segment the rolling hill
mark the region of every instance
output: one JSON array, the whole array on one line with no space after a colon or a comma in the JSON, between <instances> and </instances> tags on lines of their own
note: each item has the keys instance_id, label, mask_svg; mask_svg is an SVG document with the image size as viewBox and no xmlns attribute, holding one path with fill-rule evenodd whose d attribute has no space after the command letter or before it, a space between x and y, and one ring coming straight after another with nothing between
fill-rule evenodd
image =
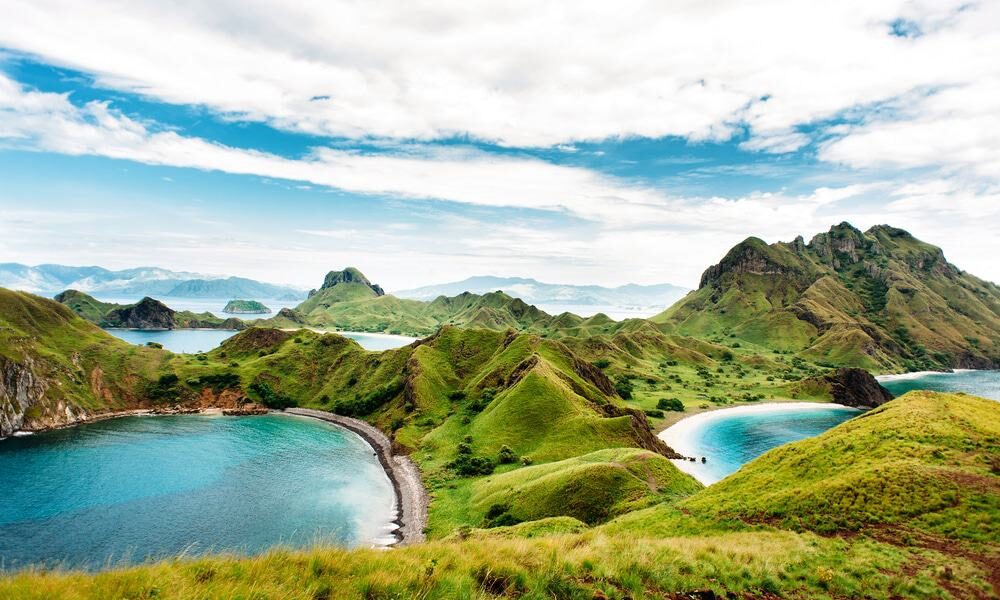
<instances>
[{"instance_id":1,"label":"rolling hill","mask_svg":"<svg viewBox=\"0 0 1000 600\"><path fill-rule=\"evenodd\" d=\"M652 320L667 331L713 340L736 339L761 348L792 352L805 359L822 364L860 367L880 371L956 368L994 368L1000 365L1000 287L964 272L946 261L941 249L921 241L903 230L880 224L863 233L845 222L815 236L807 245L801 237L789 243L768 244L757 238L750 238L731 249L719 263L705 270L698 289Z\"/></svg>"}]
</instances>

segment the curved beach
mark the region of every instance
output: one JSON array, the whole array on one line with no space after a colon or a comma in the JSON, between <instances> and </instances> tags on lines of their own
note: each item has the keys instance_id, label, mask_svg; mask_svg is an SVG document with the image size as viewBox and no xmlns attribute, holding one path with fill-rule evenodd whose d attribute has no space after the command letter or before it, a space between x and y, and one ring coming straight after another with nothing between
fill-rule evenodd
<instances>
[{"instance_id":1,"label":"curved beach","mask_svg":"<svg viewBox=\"0 0 1000 600\"><path fill-rule=\"evenodd\" d=\"M671 461L682 471L691 475L700 482L706 485L714 483L715 479L706 476L700 465L701 456L694 442L699 433L706 427L715 422L735 416L749 414L786 413L814 411L819 408L859 412L858 409L834 403L800 402L774 402L723 408L696 414L686 417L659 433L658 437L677 452L683 455L696 458L696 461L675 459Z\"/></svg>"},{"instance_id":2,"label":"curved beach","mask_svg":"<svg viewBox=\"0 0 1000 600\"><path fill-rule=\"evenodd\" d=\"M417 467L408 456L393 454L391 440L382 432L366 422L320 410L301 408L288 408L283 413L319 419L338 425L357 434L371 445L395 490L398 504L397 518L394 522L399 526L396 532L399 546L425 541L424 529L427 523L427 513L429 500Z\"/></svg>"}]
</instances>

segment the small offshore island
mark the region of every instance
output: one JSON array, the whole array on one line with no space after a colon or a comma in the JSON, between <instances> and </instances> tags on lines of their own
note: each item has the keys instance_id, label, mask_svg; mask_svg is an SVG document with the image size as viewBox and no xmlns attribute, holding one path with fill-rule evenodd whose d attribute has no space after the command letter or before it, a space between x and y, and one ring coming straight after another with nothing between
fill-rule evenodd
<instances>
[{"instance_id":1,"label":"small offshore island","mask_svg":"<svg viewBox=\"0 0 1000 600\"><path fill-rule=\"evenodd\" d=\"M123 343L96 326L110 321L177 326L177 318L148 299L130 307L107 307L71 293L56 301L0 288L0 437L91 423L83 427L0 442L16 465L20 448L66 434L68 453L86 451L93 420L137 410L173 414L219 408L310 416L356 432L365 451L350 468L375 467L392 493L395 520L381 529L403 539L391 551L358 549L357 537L299 551L219 537L219 544L235 554L193 556L87 575L70 570L16 571L0 578L0 598L60 597L72 590L80 597L198 597L556 597L565 598L686 597L987 597L1000 593L1000 402L959 393L912 390L895 399L872 374L1000 367L1000 288L948 264L941 250L887 225L860 232L844 222L810 240L771 244L749 237L704 272L699 288L651 319L613 320L605 316L552 315L503 293L463 294L426 301L396 299L355 269L332 271L302 304L242 329L211 350L190 355ZM36 481L24 469L0 516L11 536L50 531L43 549L13 543L25 563L59 559L58 531L69 530L72 512L37 515L37 496L65 503L58 481ZM217 459L294 477L295 454L258 459L255 448L296 441L293 426L277 437L267 431L287 416L169 416L153 429L198 418L252 432L253 444L216 444ZM424 335L398 347L373 352L330 330L340 327ZM704 464L726 469L697 479L684 471L701 464L701 432L713 424L735 424L724 436L726 447ZM211 497L221 507L252 500L280 512L283 489L249 484L233 497ZM345 499L354 509L385 505L384 495L362 492ZM167 434L137 444L164 444L182 459L185 447ZM169 538L179 540L188 521L178 512ZM284 501L310 498L311 485L302 485ZM36 518L64 519L65 527L34 526ZM988 371L964 385L996 385ZM317 486L336 474L310 468ZM322 524L304 519L298 533ZM804 424L808 411L828 414ZM109 431L135 422L106 422ZM205 542L194 524L191 541ZM290 534L285 545L303 548Z\"/></svg>"},{"instance_id":2,"label":"small offshore island","mask_svg":"<svg viewBox=\"0 0 1000 600\"><path fill-rule=\"evenodd\" d=\"M229 314L269 314L273 311L262 303L255 300L247 300L233 299L228 302L223 309L223 312Z\"/></svg>"}]
</instances>

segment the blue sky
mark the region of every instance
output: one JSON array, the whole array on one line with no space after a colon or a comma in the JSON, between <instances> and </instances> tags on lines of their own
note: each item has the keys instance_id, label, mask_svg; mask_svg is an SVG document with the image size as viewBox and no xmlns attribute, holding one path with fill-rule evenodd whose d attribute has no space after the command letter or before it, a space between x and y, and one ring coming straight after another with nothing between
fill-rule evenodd
<instances>
[{"instance_id":1,"label":"blue sky","mask_svg":"<svg viewBox=\"0 0 1000 600\"><path fill-rule=\"evenodd\" d=\"M1000 17L997 2L846 2L834 7L773 0L753 7L722 2L709 11L695 3L579 3L478 8L447 2L393 9L336 2L288 9L268 1L166 7L158 2L62 4L45 0L14 4L0 27L0 262L94 264L114 268L149 265L311 286L328 270L354 264L390 290L484 274L527 276L554 282L607 284L670 282L694 287L701 271L749 234L773 241L814 234L846 219L861 227L890 222L943 247L952 262L987 279L999 280L1000 198L1000 65L1000 36L987 25Z\"/></svg>"}]
</instances>

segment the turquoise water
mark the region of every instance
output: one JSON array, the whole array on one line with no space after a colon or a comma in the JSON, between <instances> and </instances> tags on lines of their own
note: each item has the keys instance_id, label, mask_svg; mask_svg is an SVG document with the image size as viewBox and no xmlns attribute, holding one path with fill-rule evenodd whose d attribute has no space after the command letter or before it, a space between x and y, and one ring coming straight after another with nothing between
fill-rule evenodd
<instances>
[{"instance_id":1,"label":"turquoise water","mask_svg":"<svg viewBox=\"0 0 1000 600\"><path fill-rule=\"evenodd\" d=\"M918 389L938 391L957 392L962 392L996 400L1000 400L1000 371L960 371L953 373L940 373L926 374L907 378L883 377L879 378L881 384L896 396Z\"/></svg>"},{"instance_id":2,"label":"turquoise water","mask_svg":"<svg viewBox=\"0 0 1000 600\"><path fill-rule=\"evenodd\" d=\"M154 342L175 353L197 353L209 351L217 347L225 340L237 333L233 330L215 330L195 329L173 330L140 330L134 329L112 328L105 331L127 342L138 345L144 345L148 342Z\"/></svg>"},{"instance_id":3,"label":"turquoise water","mask_svg":"<svg viewBox=\"0 0 1000 600\"><path fill-rule=\"evenodd\" d=\"M168 417L129 417L0 441L0 479L4 486L0 508L0 565L9 570L29 564L63 565L92 568L181 554L213 551L258 552L278 544L300 547L319 542L344 546L370 545L377 539L390 540L395 500L392 486L367 443L352 432L316 420L277 415L253 417L172 416Z\"/></svg>"},{"instance_id":4,"label":"turquoise water","mask_svg":"<svg viewBox=\"0 0 1000 600\"><path fill-rule=\"evenodd\" d=\"M765 412L737 412L717 411L685 429L682 434L668 428L661 436L683 454L700 458L697 463L679 462L678 466L704 483L714 483L733 473L743 465L771 449L784 444L817 435L855 416L858 412L820 405L813 407L781 410L780 406ZM905 378L880 378L880 383L897 396L916 389L963 392L1000 401L1000 371L960 371L955 373L934 373ZM706 463L699 462L702 455L708 459Z\"/></svg>"},{"instance_id":5,"label":"turquoise water","mask_svg":"<svg viewBox=\"0 0 1000 600\"><path fill-rule=\"evenodd\" d=\"M693 456L699 459L696 463L685 462L678 465L705 484L714 483L737 471L741 466L774 448L787 443L815 436L858 415L858 410L818 405L816 407L787 409L775 408L766 412L750 413L720 411L707 415L704 422L685 434L683 444L675 444L675 449L688 456ZM701 457L707 457L705 464L700 462Z\"/></svg>"},{"instance_id":6,"label":"turquoise water","mask_svg":"<svg viewBox=\"0 0 1000 600\"><path fill-rule=\"evenodd\" d=\"M144 330L113 328L105 331L131 344L144 345L148 342L154 342L162 344L164 348L176 353L196 353L209 351L219 346L224 341L238 332L231 330L182 329L176 330ZM356 341L367 350L378 351L401 347L413 342L416 338L383 334L373 334L357 332L338 332L338 334Z\"/></svg>"}]
</instances>

